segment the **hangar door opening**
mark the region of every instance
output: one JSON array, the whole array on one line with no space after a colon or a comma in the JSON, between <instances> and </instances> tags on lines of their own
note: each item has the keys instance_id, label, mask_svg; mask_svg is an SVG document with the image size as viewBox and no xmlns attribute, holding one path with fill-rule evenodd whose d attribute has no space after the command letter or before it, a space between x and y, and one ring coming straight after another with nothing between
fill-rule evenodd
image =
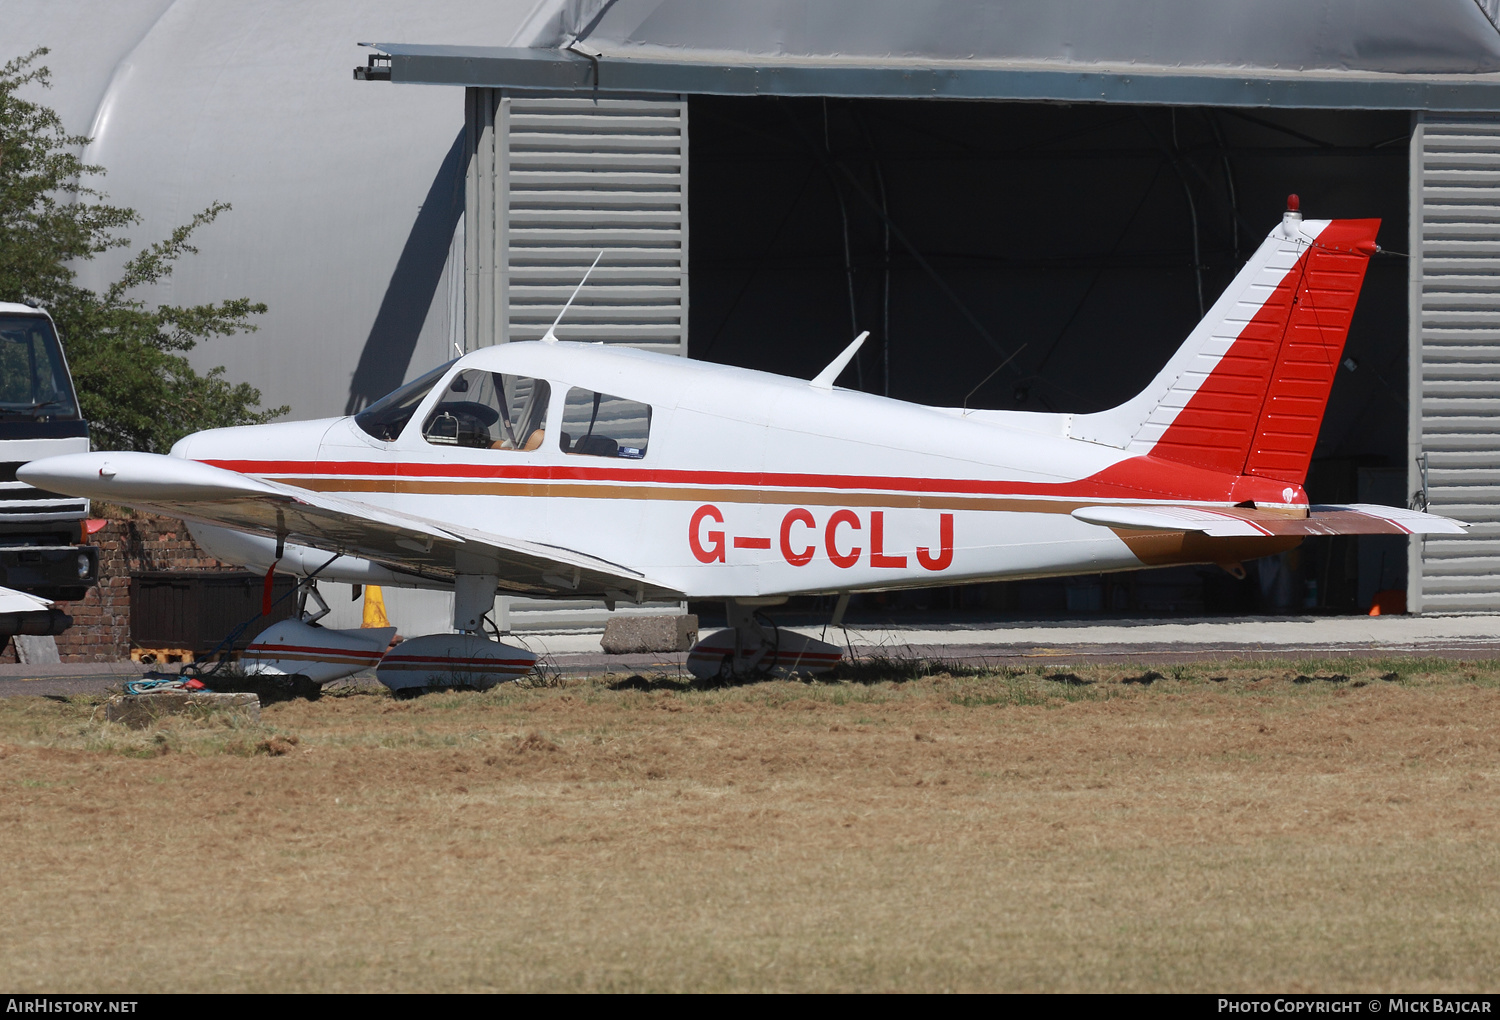
<instances>
[{"instance_id":1,"label":"hangar door opening","mask_svg":"<svg viewBox=\"0 0 1500 1020\"><path fill-rule=\"evenodd\" d=\"M692 96L688 104L692 147L690 356L810 378L862 329L872 336L840 384L927 404L1069 412L1097 411L1132 397L1159 370L1297 193L1308 217L1381 218L1380 245L1394 253L1407 253L1410 116L1407 112L1258 110L973 102ZM1405 588L1405 539L1312 539L1290 555L1260 562L1242 582L1215 568L1178 568L1071 581L1027 582L888 597L884 608L927 605L1021 612L1130 612L1361 611L1378 590ZM1407 260L1392 253L1372 260L1306 486L1315 502L1407 503Z\"/></svg>"}]
</instances>

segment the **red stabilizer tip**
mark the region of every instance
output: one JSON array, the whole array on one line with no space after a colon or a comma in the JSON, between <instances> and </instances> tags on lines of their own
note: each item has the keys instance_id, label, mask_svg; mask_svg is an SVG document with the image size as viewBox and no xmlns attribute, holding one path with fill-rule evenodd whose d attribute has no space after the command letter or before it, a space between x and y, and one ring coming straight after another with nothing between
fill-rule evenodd
<instances>
[{"instance_id":1,"label":"red stabilizer tip","mask_svg":"<svg viewBox=\"0 0 1500 1020\"><path fill-rule=\"evenodd\" d=\"M1298 194L1289 194L1287 198L1287 211L1292 212L1297 212L1300 208L1300 200Z\"/></svg>"}]
</instances>

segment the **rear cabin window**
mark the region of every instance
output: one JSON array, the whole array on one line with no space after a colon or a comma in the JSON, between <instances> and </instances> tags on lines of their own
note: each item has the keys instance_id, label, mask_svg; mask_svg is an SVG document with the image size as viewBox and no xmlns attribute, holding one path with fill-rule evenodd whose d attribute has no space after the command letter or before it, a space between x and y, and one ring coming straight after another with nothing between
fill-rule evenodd
<instances>
[{"instance_id":1,"label":"rear cabin window","mask_svg":"<svg viewBox=\"0 0 1500 1020\"><path fill-rule=\"evenodd\" d=\"M568 392L561 429L560 448L568 454L631 459L642 459L647 451L652 410L648 404L581 388L573 388Z\"/></svg>"},{"instance_id":2,"label":"rear cabin window","mask_svg":"<svg viewBox=\"0 0 1500 1020\"><path fill-rule=\"evenodd\" d=\"M541 379L466 369L451 380L424 424L423 435L427 442L434 444L506 451L527 452L539 449L545 441L545 427L550 391L549 383Z\"/></svg>"}]
</instances>

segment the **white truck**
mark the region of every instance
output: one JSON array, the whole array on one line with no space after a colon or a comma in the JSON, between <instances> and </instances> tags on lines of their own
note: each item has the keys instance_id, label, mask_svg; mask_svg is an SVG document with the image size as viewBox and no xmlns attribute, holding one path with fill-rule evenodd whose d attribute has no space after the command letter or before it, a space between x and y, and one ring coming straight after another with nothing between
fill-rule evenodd
<instances>
[{"instance_id":1,"label":"white truck","mask_svg":"<svg viewBox=\"0 0 1500 1020\"><path fill-rule=\"evenodd\" d=\"M85 543L89 501L39 490L17 480L16 470L32 460L89 450L89 427L82 415L53 321L45 311L23 304L0 302L0 640L15 635L56 635L71 626L71 618L50 603L81 600L98 578L99 549Z\"/></svg>"}]
</instances>

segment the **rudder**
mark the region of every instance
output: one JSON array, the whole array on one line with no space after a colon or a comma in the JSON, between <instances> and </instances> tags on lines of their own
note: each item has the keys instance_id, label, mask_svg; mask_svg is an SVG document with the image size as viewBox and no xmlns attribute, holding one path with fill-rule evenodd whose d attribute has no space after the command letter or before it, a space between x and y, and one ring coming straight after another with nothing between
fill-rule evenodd
<instances>
[{"instance_id":1,"label":"rudder","mask_svg":"<svg viewBox=\"0 0 1500 1020\"><path fill-rule=\"evenodd\" d=\"M1290 314L1259 418L1243 468L1243 474L1301 483L1305 479L1342 354L1379 226L1380 220L1336 220L1323 230L1303 258Z\"/></svg>"},{"instance_id":2,"label":"rudder","mask_svg":"<svg viewBox=\"0 0 1500 1020\"><path fill-rule=\"evenodd\" d=\"M1136 398L1108 411L1075 417L1069 428L1070 436L1234 476L1247 474L1300 484L1304 480L1379 226L1380 220L1303 221L1294 208L1268 237L1158 375Z\"/></svg>"}]
</instances>

